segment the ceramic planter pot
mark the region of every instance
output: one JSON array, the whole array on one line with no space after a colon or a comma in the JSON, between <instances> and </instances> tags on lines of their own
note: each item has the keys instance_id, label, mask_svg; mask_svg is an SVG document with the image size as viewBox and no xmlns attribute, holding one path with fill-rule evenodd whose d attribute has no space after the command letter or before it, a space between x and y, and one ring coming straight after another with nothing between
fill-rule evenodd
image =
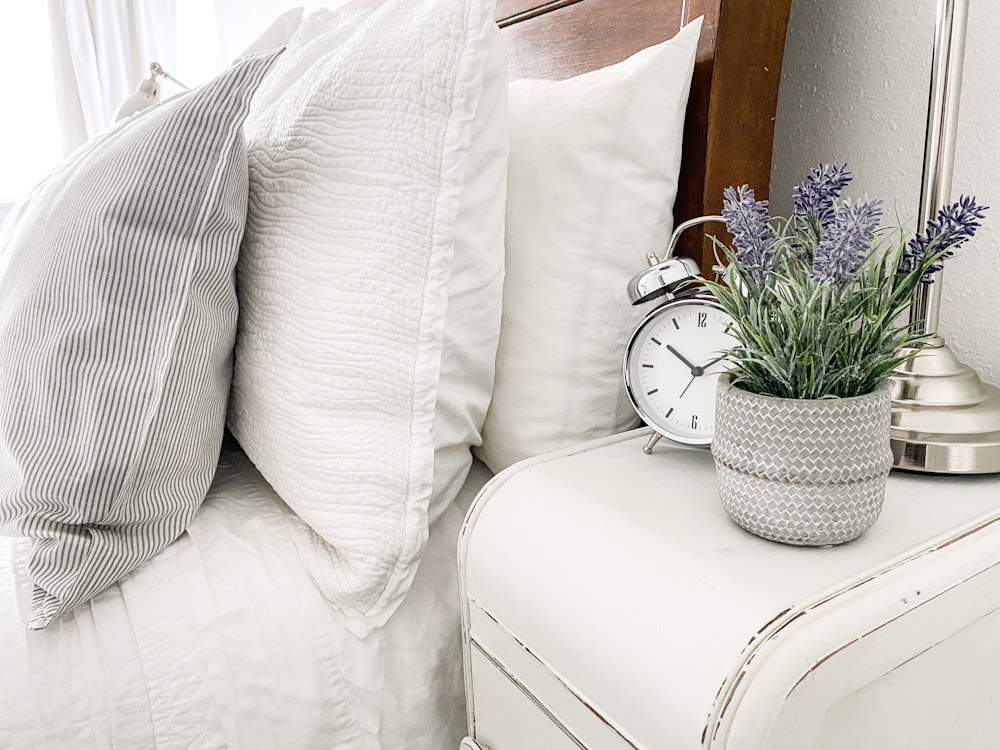
<instances>
[{"instance_id":1,"label":"ceramic planter pot","mask_svg":"<svg viewBox=\"0 0 1000 750\"><path fill-rule=\"evenodd\" d=\"M844 543L857 537L873 525L881 512L887 476L893 462L890 447L890 396L887 386L867 395L841 399L788 399L757 395L733 386L729 375L719 379L712 451L718 473L720 498L727 512L740 526L761 537L788 544L817 546Z\"/></svg>"}]
</instances>

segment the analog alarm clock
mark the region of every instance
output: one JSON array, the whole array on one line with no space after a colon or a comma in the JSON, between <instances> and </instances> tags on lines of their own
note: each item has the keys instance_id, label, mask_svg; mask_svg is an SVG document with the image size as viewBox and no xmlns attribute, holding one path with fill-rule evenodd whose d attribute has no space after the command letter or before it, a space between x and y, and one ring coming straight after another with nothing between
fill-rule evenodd
<instances>
[{"instance_id":1,"label":"analog alarm clock","mask_svg":"<svg viewBox=\"0 0 1000 750\"><path fill-rule=\"evenodd\" d=\"M623 371L627 394L637 413L656 432L644 449L648 453L661 436L689 445L708 446L713 439L717 378L729 367L723 353L737 344L731 333L735 323L707 288L697 281L702 278L698 264L692 259L671 257L677 236L688 227L709 221L722 221L721 217L712 216L693 220L680 225L674 233L664 259L660 260L652 252L647 258L650 266L629 282L628 295L634 305L660 298L659 302L644 318L633 333L626 348Z\"/></svg>"}]
</instances>

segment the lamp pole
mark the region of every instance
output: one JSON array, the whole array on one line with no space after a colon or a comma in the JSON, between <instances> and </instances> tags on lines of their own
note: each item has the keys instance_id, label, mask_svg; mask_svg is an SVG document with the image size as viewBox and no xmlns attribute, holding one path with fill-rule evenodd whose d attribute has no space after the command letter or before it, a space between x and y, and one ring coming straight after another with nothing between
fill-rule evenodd
<instances>
[{"instance_id":1,"label":"lamp pole","mask_svg":"<svg viewBox=\"0 0 1000 750\"><path fill-rule=\"evenodd\" d=\"M938 0L934 49L931 67L931 77L922 179L917 226L920 232L926 225L927 221L934 218L939 208L950 201L957 131L968 14L968 0ZM933 284L920 284L911 304L909 321L924 335L933 336L930 346L940 346L943 342L936 336L939 321L943 271L939 271Z\"/></svg>"},{"instance_id":2,"label":"lamp pole","mask_svg":"<svg viewBox=\"0 0 1000 750\"><path fill-rule=\"evenodd\" d=\"M982 382L974 370L960 361L938 333L942 285L939 271L933 284L919 286L910 305L910 324L930 338L913 359L896 369L889 380L892 399L891 446L895 468L941 474L1000 473L1000 388ZM918 231L950 200L969 0L938 0L918 224Z\"/></svg>"}]
</instances>

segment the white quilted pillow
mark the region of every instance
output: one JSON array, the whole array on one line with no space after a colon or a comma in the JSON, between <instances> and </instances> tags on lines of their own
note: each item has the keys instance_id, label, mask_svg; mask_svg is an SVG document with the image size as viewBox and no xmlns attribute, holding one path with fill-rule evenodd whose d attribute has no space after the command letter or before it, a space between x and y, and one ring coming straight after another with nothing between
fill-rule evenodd
<instances>
[{"instance_id":1,"label":"white quilted pillow","mask_svg":"<svg viewBox=\"0 0 1000 750\"><path fill-rule=\"evenodd\" d=\"M304 9L300 6L286 10L282 13L253 41L248 45L238 57L238 59L257 52L281 48L287 45L289 41L302 22Z\"/></svg>"},{"instance_id":2,"label":"white quilted pillow","mask_svg":"<svg viewBox=\"0 0 1000 750\"><path fill-rule=\"evenodd\" d=\"M504 100L487 68L501 66L489 0L392 0L375 11L321 12L306 18L260 92L246 126L250 166L250 207L237 279L241 308L229 424L245 451L279 494L325 541L303 551L328 599L349 615L359 636L386 621L407 591L426 540L432 488L448 501L464 480L488 400L499 321L502 254L502 221L506 146L503 129L493 135L497 145L470 148L477 112L503 111ZM467 175L483 173L477 218L464 216ZM480 336L469 386L458 382L467 340ZM483 92L486 80L493 80L493 93Z\"/></svg>"},{"instance_id":3,"label":"white quilted pillow","mask_svg":"<svg viewBox=\"0 0 1000 750\"><path fill-rule=\"evenodd\" d=\"M672 229L672 209L677 187L685 110L701 25L697 18L671 40L644 50L621 63L562 81L526 80L511 82L509 97L510 152L506 228L506 274L501 332L493 397L485 423L480 457L495 473L521 459L626 429L639 423L624 391L620 362L630 333L648 310L630 305L625 297L628 279L643 267L647 251L662 252Z\"/></svg>"},{"instance_id":4,"label":"white quilted pillow","mask_svg":"<svg viewBox=\"0 0 1000 750\"><path fill-rule=\"evenodd\" d=\"M457 497L472 465L472 446L480 446L482 429L493 390L496 356L500 332L504 266L504 219L509 142L507 123L507 58L500 30L493 25L482 91L472 128L468 163L455 226L454 250L447 292L448 296L435 417L432 429L435 450L433 491L430 499L429 522L433 523Z\"/></svg>"}]
</instances>

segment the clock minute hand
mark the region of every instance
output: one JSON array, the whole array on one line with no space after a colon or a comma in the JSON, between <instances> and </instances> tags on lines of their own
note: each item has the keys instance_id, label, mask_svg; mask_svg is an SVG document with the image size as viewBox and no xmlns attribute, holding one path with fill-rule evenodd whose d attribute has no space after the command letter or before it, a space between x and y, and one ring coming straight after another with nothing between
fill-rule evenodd
<instances>
[{"instance_id":1,"label":"clock minute hand","mask_svg":"<svg viewBox=\"0 0 1000 750\"><path fill-rule=\"evenodd\" d=\"M665 348L669 351L688 367L691 373L692 377L698 377L704 373L704 368L696 366L689 361L671 345L667 344Z\"/></svg>"}]
</instances>

